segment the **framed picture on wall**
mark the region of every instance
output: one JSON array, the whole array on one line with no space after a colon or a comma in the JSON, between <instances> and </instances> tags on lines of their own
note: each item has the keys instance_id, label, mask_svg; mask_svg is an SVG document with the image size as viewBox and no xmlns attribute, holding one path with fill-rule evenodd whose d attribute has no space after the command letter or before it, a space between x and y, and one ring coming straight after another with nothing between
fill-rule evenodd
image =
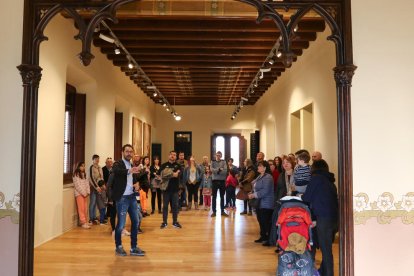
<instances>
[{"instance_id":1,"label":"framed picture on wall","mask_svg":"<svg viewBox=\"0 0 414 276\"><path fill-rule=\"evenodd\" d=\"M142 155L143 153L143 128L142 121L137 118L133 117L132 124L132 146L134 147L135 153L136 154Z\"/></svg>"},{"instance_id":2,"label":"framed picture on wall","mask_svg":"<svg viewBox=\"0 0 414 276\"><path fill-rule=\"evenodd\" d=\"M145 123L143 125L143 156L149 156L151 159L151 127L149 124Z\"/></svg>"}]
</instances>

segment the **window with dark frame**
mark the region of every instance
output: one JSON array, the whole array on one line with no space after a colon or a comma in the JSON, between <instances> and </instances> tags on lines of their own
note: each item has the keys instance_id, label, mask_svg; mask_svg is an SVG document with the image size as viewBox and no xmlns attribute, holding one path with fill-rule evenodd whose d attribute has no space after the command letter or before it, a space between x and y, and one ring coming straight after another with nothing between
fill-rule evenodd
<instances>
[{"instance_id":1,"label":"window with dark frame","mask_svg":"<svg viewBox=\"0 0 414 276\"><path fill-rule=\"evenodd\" d=\"M85 161L84 155L85 147L85 131L86 99L86 95L76 93L76 88L68 84L67 83L66 88L65 117L64 118L64 144L63 167L63 184L67 184L72 182L72 174L75 164L81 161Z\"/></svg>"},{"instance_id":2,"label":"window with dark frame","mask_svg":"<svg viewBox=\"0 0 414 276\"><path fill-rule=\"evenodd\" d=\"M242 162L246 157L246 141L242 135L238 134L217 134L212 135L211 144L212 145L211 150L211 160L215 160L215 153L218 151L222 151L222 158L226 160L232 157L234 160L234 165L239 166L244 163Z\"/></svg>"}]
</instances>

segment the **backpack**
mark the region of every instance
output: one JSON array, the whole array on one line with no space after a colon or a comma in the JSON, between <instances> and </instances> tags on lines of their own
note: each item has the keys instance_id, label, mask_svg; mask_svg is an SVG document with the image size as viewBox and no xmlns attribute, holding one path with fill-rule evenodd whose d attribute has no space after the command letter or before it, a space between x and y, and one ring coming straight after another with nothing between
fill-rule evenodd
<instances>
[{"instance_id":1,"label":"backpack","mask_svg":"<svg viewBox=\"0 0 414 276\"><path fill-rule=\"evenodd\" d=\"M312 239L311 229L312 225L311 213L309 207L298 198L285 197L289 199L287 200L280 199L282 204L280 208L277 222L278 230L278 238L277 243L280 248L285 251L289 244L289 238L290 234L295 233L300 235L304 237L306 241L306 248L310 249L311 245L313 244Z\"/></svg>"}]
</instances>

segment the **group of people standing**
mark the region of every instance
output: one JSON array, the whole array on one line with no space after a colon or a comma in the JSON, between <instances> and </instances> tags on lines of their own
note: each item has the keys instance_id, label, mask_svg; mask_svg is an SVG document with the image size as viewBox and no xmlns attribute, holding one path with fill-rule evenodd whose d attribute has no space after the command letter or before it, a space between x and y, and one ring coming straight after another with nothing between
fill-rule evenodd
<instances>
[{"instance_id":1,"label":"group of people standing","mask_svg":"<svg viewBox=\"0 0 414 276\"><path fill-rule=\"evenodd\" d=\"M186 160L183 152L170 151L167 162L160 164L160 158L154 155L152 165L148 156L142 158L134 153L132 146L127 144L122 147L122 159L113 163L112 158L107 158L103 169L99 165L99 155L92 156L93 164L86 171L84 162L79 162L74 170L73 179L80 223L83 228L89 228L94 224L105 224L108 214L115 237L116 254L122 256L127 255L122 246L121 236L124 234L131 235L131 255L144 256L145 252L137 246L137 235L140 230L141 218L155 213L157 203L158 213L162 213L161 229L168 228L168 212L171 205L172 227L183 228L178 220L179 210L197 209L211 210L211 217L217 217L217 197L220 193L220 213L222 217L229 217L228 212L235 211L236 198L244 202L240 215L252 215L255 210L260 229L260 236L255 242L267 246L276 245L276 222L281 199L285 196L299 196L308 203L316 221L317 243L322 252L323 260L320 270L322 275L333 275L333 265L332 244L337 226L338 212L337 193L333 175L329 170L328 164L322 159L321 153L315 152L311 155L305 150L267 160L262 152L257 153L255 162L246 158L241 169L233 165L233 159L223 160L221 152L217 152L211 163L206 155L201 164L197 164L193 155ZM127 212L131 219L131 234L124 229ZM148 192L151 192L151 213L147 208ZM86 206L90 195L89 212L89 222ZM99 211L99 219L96 215L96 207ZM119 223L114 224L116 215ZM313 164L309 164L312 157Z\"/></svg>"},{"instance_id":2,"label":"group of people standing","mask_svg":"<svg viewBox=\"0 0 414 276\"><path fill-rule=\"evenodd\" d=\"M240 189L245 191L249 200L256 199L256 211L260 229L260 237L253 242L261 243L265 246L275 246L277 238L277 228L276 224L281 203L281 199L287 196L295 196L308 204L316 225L313 229L313 235L314 245L311 250L312 257L315 258L316 248L320 249L322 253L322 261L319 271L320 275L327 276L333 275L333 260L332 245L337 231L338 219L338 198L337 189L334 183L335 179L333 174L329 170L327 162L323 160L321 152L314 152L311 156L307 150L300 150L293 154L285 155L266 161L263 153L258 153L256 160L256 166L252 164L251 160L245 159L245 175L240 182ZM256 168L258 176L254 178L252 173ZM248 204L245 204L245 213ZM312 165L309 164L312 159Z\"/></svg>"}]
</instances>

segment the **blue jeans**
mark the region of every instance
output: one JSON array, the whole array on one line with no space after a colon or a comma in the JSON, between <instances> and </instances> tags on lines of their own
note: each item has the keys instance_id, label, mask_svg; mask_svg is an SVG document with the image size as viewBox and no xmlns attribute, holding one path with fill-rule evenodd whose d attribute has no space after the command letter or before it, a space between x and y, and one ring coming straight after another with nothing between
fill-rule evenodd
<instances>
[{"instance_id":1,"label":"blue jeans","mask_svg":"<svg viewBox=\"0 0 414 276\"><path fill-rule=\"evenodd\" d=\"M101 208L103 209L99 209L100 215L100 223L104 223L106 216L106 208Z\"/></svg>"},{"instance_id":2,"label":"blue jeans","mask_svg":"<svg viewBox=\"0 0 414 276\"><path fill-rule=\"evenodd\" d=\"M97 195L96 190L95 192L91 186L90 200L89 207L89 220L92 221L96 219L96 205Z\"/></svg>"},{"instance_id":3,"label":"blue jeans","mask_svg":"<svg viewBox=\"0 0 414 276\"><path fill-rule=\"evenodd\" d=\"M227 188L226 186L226 207L235 207L236 200L236 196L235 191L236 188L232 186L228 186Z\"/></svg>"},{"instance_id":4,"label":"blue jeans","mask_svg":"<svg viewBox=\"0 0 414 276\"><path fill-rule=\"evenodd\" d=\"M126 221L126 216L128 212L131 220L131 248L137 248L137 237L139 221L138 212L138 207L136 199L134 194L130 195L123 195L119 201L116 201L116 204L118 220L115 231L115 241L116 247L122 245L121 234L122 236L122 230L124 229Z\"/></svg>"}]
</instances>

